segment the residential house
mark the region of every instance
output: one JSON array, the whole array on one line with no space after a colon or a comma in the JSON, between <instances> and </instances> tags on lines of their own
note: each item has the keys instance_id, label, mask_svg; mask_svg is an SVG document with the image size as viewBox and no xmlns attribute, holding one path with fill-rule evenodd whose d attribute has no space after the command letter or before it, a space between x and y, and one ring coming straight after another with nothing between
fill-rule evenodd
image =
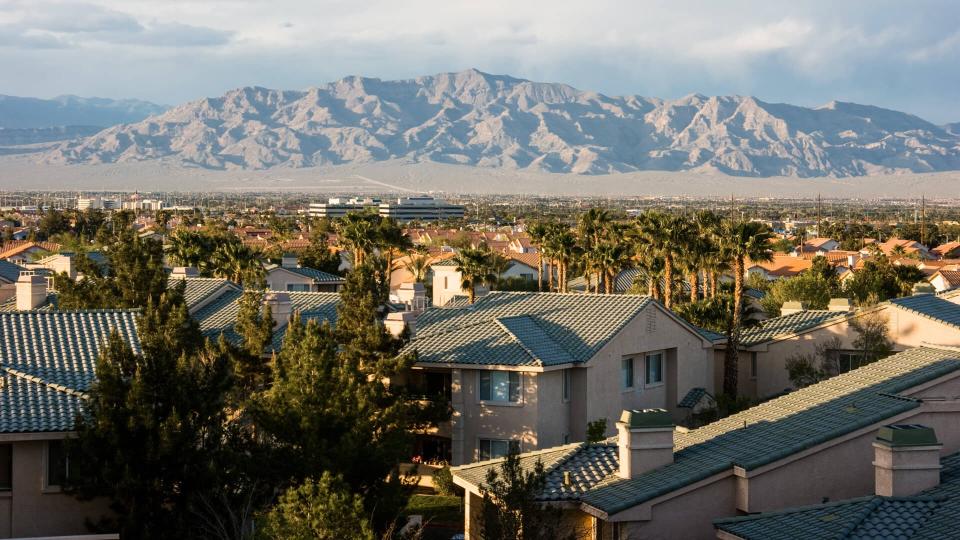
<instances>
[{"instance_id":1,"label":"residential house","mask_svg":"<svg viewBox=\"0 0 960 540\"><path fill-rule=\"evenodd\" d=\"M895 299L866 310L853 310L846 299L833 300L829 310L800 310L762 321L758 325L743 331L740 343L738 386L740 394L756 398L765 398L793 389L786 365L787 359L801 355L814 355L819 347L828 347L839 371L845 372L859 365L862 355L852 343L858 337L851 324L856 319L870 315L876 315L886 322L889 339L893 342L895 351L926 345L939 346L960 346L960 299L960 294L950 297L920 294L909 297ZM715 385L720 385L723 377L722 369L725 343L717 339L715 364L717 368Z\"/></svg>"},{"instance_id":2,"label":"residential house","mask_svg":"<svg viewBox=\"0 0 960 540\"><path fill-rule=\"evenodd\" d=\"M936 258L941 259L960 258L960 241L950 241L933 248L930 251Z\"/></svg>"},{"instance_id":3,"label":"residential house","mask_svg":"<svg viewBox=\"0 0 960 540\"><path fill-rule=\"evenodd\" d=\"M656 538L715 539L714 520L871 495L875 492L874 468L891 462L878 460L874 444L885 425L920 424L936 431L939 455L950 455L960 450L960 399L960 351L922 347L909 350L767 402L694 430L676 429L665 410L625 410L619 419L616 436L597 443L576 443L520 455L521 468L529 471L539 459L547 472L546 486L538 498L561 509L569 529L584 539ZM489 470L499 468L502 458L453 468L454 482L465 489L465 526L467 539L476 539L482 503L481 490ZM811 538L804 534L782 538Z\"/></svg>"},{"instance_id":4,"label":"residential house","mask_svg":"<svg viewBox=\"0 0 960 540\"><path fill-rule=\"evenodd\" d=\"M855 498L750 515L715 520L716 538L723 540L759 540L796 538L834 540L873 538L895 538L907 540L955 538L960 527L960 452L941 457L940 450L943 446L938 440L935 431L925 426L913 424L897 424L881 428L874 444L875 470L871 472L875 482L874 494Z\"/></svg>"},{"instance_id":5,"label":"residential house","mask_svg":"<svg viewBox=\"0 0 960 540\"><path fill-rule=\"evenodd\" d=\"M928 248L919 242L913 240L896 238L892 238L884 242L871 245L860 251L864 254L869 256L872 249L878 249L884 254L888 256L896 256L898 252L913 258L924 259L935 259Z\"/></svg>"},{"instance_id":6,"label":"residential house","mask_svg":"<svg viewBox=\"0 0 960 540\"><path fill-rule=\"evenodd\" d=\"M74 433L74 419L80 411L83 397L94 381L95 362L101 347L114 331L136 352L140 348L136 326L137 311L131 310L96 310L92 311L30 311L0 312L0 398L0 538L79 535L87 533L86 521L95 521L110 512L106 500L81 501L61 490L62 481L69 476L70 465L63 451L63 441ZM18 286L18 294L27 294L20 304L29 305L33 295L42 291ZM45 282L41 280L32 285L43 289Z\"/></svg>"},{"instance_id":7,"label":"residential house","mask_svg":"<svg viewBox=\"0 0 960 540\"><path fill-rule=\"evenodd\" d=\"M748 276L751 274L757 274L770 281L786 277L792 277L812 267L812 259L807 259L791 255L773 254L771 261L755 262L749 261L744 265Z\"/></svg>"},{"instance_id":8,"label":"residential house","mask_svg":"<svg viewBox=\"0 0 960 540\"><path fill-rule=\"evenodd\" d=\"M803 254L822 255L828 252L838 249L841 246L839 242L830 238L819 237L817 238L809 239L796 249L797 254Z\"/></svg>"},{"instance_id":9,"label":"residential house","mask_svg":"<svg viewBox=\"0 0 960 540\"><path fill-rule=\"evenodd\" d=\"M268 289L277 291L300 292L338 292L345 286L345 278L312 268L300 266L296 255L286 254L282 258L281 266L271 266L267 268L266 279Z\"/></svg>"},{"instance_id":10,"label":"residential house","mask_svg":"<svg viewBox=\"0 0 960 540\"><path fill-rule=\"evenodd\" d=\"M0 251L0 260L6 260L21 265L32 262L34 258L59 251L61 247L59 244L51 242L36 242L23 240L7 242Z\"/></svg>"},{"instance_id":11,"label":"residential house","mask_svg":"<svg viewBox=\"0 0 960 540\"><path fill-rule=\"evenodd\" d=\"M508 292L492 291L471 305L455 302L458 307L428 309L416 318L414 336L405 351L417 353L418 381L410 381L413 386L433 385L445 389L454 410L452 419L431 438L447 455L438 456L459 465L504 454L513 446L525 452L584 439L587 422L605 418L612 433L612 422L623 408L663 407L678 419L688 414L679 404L694 388L713 393L712 343L696 329L647 296Z\"/></svg>"},{"instance_id":12,"label":"residential house","mask_svg":"<svg viewBox=\"0 0 960 540\"><path fill-rule=\"evenodd\" d=\"M936 272L927 280L935 289L938 293L960 288L960 269L954 270L949 270L941 269Z\"/></svg>"}]
</instances>

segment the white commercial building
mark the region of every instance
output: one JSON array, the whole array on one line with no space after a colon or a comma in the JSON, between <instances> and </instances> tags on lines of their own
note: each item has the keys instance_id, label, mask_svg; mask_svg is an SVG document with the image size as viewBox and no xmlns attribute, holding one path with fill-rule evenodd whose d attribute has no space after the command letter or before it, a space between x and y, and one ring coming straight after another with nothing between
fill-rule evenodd
<instances>
[{"instance_id":1,"label":"white commercial building","mask_svg":"<svg viewBox=\"0 0 960 540\"><path fill-rule=\"evenodd\" d=\"M396 203L380 203L379 208L379 216L384 217L389 217L401 222L416 220L427 221L437 221L445 219L458 219L464 217L465 209L464 205L456 205L427 196L417 196L398 199Z\"/></svg>"}]
</instances>

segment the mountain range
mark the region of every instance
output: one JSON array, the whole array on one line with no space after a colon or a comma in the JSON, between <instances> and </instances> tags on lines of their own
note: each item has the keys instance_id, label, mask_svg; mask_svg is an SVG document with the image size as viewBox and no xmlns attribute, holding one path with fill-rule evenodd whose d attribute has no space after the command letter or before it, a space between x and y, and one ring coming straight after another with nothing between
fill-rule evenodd
<instances>
[{"instance_id":1,"label":"mountain range","mask_svg":"<svg viewBox=\"0 0 960 540\"><path fill-rule=\"evenodd\" d=\"M43 162L64 164L129 162L160 159L194 167L222 170L320 166L383 161L432 162L543 171L597 174L646 170L675 171L708 171L743 176L843 177L904 172L930 172L960 169L960 131L957 124L942 127L905 113L854 103L834 102L815 108L769 103L747 96L706 96L695 94L673 100L635 96L608 96L559 84L543 83L469 70L397 81L352 77L299 92L246 86L220 96L189 102L136 121L58 144L36 157Z\"/></svg>"}]
</instances>

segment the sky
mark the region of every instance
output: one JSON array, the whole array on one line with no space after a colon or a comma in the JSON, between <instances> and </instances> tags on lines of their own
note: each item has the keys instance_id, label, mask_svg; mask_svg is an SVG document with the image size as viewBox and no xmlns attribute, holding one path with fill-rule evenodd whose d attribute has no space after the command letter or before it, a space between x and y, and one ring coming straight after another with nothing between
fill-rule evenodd
<instances>
[{"instance_id":1,"label":"sky","mask_svg":"<svg viewBox=\"0 0 960 540\"><path fill-rule=\"evenodd\" d=\"M697 0L579 0L103 0L0 0L0 94L47 97L65 94L142 99L171 105L251 85L300 90L351 75L398 79L471 68L544 82L560 82L610 95L637 94L671 99L694 93L709 95L752 95L766 101L815 106L839 99L902 110L938 123L960 121L960 1L950 0Z\"/></svg>"}]
</instances>

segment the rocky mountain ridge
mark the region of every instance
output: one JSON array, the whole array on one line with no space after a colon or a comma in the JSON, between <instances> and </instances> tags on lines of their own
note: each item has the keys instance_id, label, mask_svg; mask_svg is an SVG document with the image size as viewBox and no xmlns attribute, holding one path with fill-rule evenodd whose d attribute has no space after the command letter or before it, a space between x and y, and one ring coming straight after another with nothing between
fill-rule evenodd
<instances>
[{"instance_id":1,"label":"rocky mountain ridge","mask_svg":"<svg viewBox=\"0 0 960 540\"><path fill-rule=\"evenodd\" d=\"M469 70L397 81L352 77L300 92L248 87L180 105L135 123L114 126L91 136L62 143L37 158L50 163L108 163L160 159L177 161L185 165L213 169L259 169L363 163L390 160L421 161L556 172L598 174L647 170L680 171L712 171L741 176L854 176L903 172L930 172L960 169L960 129L938 126L906 113L839 101L815 108L769 103L747 96L706 96L695 94L674 100L633 96L612 97L559 84L541 83Z\"/></svg>"}]
</instances>

